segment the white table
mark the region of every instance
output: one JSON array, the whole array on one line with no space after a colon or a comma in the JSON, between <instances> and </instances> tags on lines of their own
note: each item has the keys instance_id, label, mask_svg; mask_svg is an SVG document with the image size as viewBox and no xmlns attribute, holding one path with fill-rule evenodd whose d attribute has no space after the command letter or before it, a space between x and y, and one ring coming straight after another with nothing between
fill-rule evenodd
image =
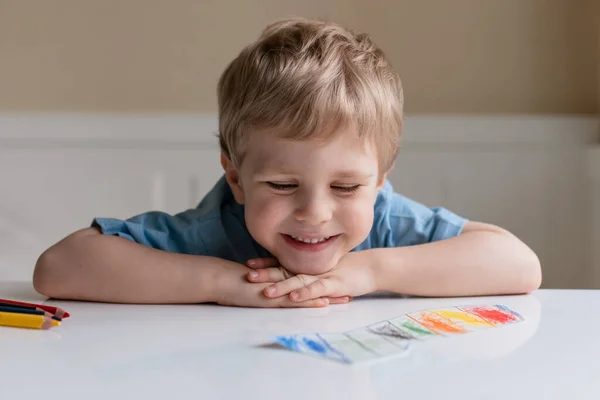
<instances>
[{"instance_id":1,"label":"white table","mask_svg":"<svg viewBox=\"0 0 600 400\"><path fill-rule=\"evenodd\" d=\"M72 315L59 327L44 331L0 327L0 399L200 399L397 399L600 399L600 291L539 290L534 295L451 299L412 299L378 296L355 299L352 303L321 309L301 309L283 310L230 308L211 305L157 306L48 301L69 311ZM502 303L522 314L527 322L448 338L437 338L416 346L405 356L367 365L347 365L294 353L269 344L273 336L279 334L318 332L339 332L421 309L452 305ZM39 302L44 301L26 282L0 282L0 297Z\"/></svg>"}]
</instances>

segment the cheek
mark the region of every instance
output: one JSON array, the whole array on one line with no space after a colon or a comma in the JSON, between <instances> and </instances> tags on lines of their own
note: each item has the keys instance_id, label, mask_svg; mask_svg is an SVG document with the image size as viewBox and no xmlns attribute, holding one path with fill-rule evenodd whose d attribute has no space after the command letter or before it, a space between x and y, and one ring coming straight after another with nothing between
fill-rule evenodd
<instances>
[{"instance_id":1,"label":"cheek","mask_svg":"<svg viewBox=\"0 0 600 400\"><path fill-rule=\"evenodd\" d=\"M265 246L267 241L272 240L273 233L277 232L277 228L280 223L287 216L287 207L285 202L273 197L265 198L256 197L247 199L245 207L245 217L247 226L250 233L256 241Z\"/></svg>"},{"instance_id":2,"label":"cheek","mask_svg":"<svg viewBox=\"0 0 600 400\"><path fill-rule=\"evenodd\" d=\"M372 228L374 212L374 199L368 198L362 198L346 203L341 209L340 220L344 226L346 232L354 236L360 237L361 242L366 237Z\"/></svg>"}]
</instances>

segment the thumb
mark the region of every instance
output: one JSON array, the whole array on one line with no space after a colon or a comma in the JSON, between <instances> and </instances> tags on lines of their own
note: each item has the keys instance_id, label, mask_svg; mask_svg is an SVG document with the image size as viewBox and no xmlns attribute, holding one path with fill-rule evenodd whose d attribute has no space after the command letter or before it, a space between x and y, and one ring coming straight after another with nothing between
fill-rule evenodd
<instances>
[{"instance_id":1,"label":"thumb","mask_svg":"<svg viewBox=\"0 0 600 400\"><path fill-rule=\"evenodd\" d=\"M253 259L249 259L246 263L247 268L255 269L261 269L266 268L279 267L280 266L279 261L275 258L257 258Z\"/></svg>"}]
</instances>

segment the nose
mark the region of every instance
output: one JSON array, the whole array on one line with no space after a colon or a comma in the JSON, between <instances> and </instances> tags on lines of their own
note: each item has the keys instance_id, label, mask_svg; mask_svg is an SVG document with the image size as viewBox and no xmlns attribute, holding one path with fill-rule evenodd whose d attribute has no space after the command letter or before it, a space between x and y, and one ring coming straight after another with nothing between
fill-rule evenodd
<instances>
[{"instance_id":1,"label":"nose","mask_svg":"<svg viewBox=\"0 0 600 400\"><path fill-rule=\"evenodd\" d=\"M295 212L295 216L296 220L304 222L311 225L318 225L331 220L333 211L331 201L326 195L320 195L316 193L303 193L298 195L298 201Z\"/></svg>"}]
</instances>

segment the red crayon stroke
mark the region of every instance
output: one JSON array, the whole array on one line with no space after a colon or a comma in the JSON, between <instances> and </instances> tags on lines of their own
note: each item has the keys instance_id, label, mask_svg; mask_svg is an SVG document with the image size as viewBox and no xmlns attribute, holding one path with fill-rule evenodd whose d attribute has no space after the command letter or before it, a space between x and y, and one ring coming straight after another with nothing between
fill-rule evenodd
<instances>
[{"instance_id":1,"label":"red crayon stroke","mask_svg":"<svg viewBox=\"0 0 600 400\"><path fill-rule=\"evenodd\" d=\"M516 317L510 313L506 312L496 309L492 309L488 307L473 307L468 309L468 311L479 316L484 319L492 322L498 324L503 324L515 321Z\"/></svg>"},{"instance_id":2,"label":"red crayon stroke","mask_svg":"<svg viewBox=\"0 0 600 400\"><path fill-rule=\"evenodd\" d=\"M464 333L465 331L463 328L450 322L450 321L434 314L424 313L419 313L418 317L414 320L422 325L427 328L434 331L440 331L450 333Z\"/></svg>"}]
</instances>

